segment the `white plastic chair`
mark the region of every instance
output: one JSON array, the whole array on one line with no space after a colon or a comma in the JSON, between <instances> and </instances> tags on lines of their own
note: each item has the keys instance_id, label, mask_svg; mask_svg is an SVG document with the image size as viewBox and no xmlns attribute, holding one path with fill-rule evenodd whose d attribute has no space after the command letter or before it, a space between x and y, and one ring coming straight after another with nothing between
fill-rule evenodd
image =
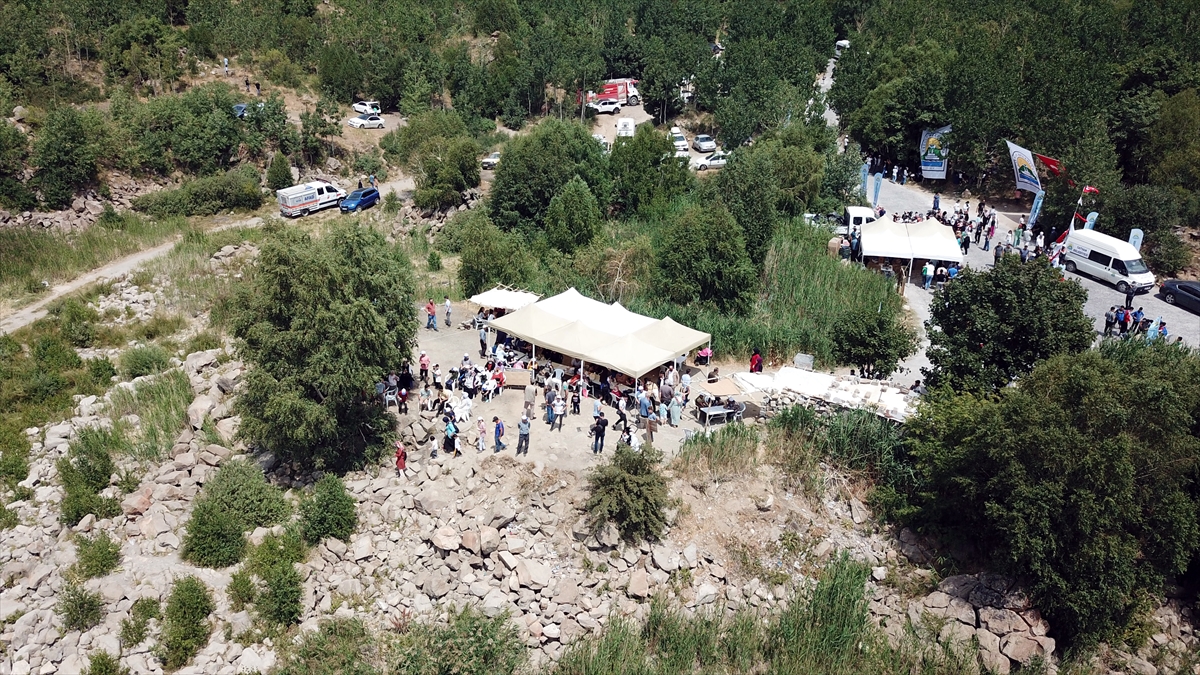
<instances>
[{"instance_id":1,"label":"white plastic chair","mask_svg":"<svg viewBox=\"0 0 1200 675\"><path fill-rule=\"evenodd\" d=\"M390 408L393 403L397 408L399 410L398 390L394 389L387 389L384 393L385 410Z\"/></svg>"}]
</instances>

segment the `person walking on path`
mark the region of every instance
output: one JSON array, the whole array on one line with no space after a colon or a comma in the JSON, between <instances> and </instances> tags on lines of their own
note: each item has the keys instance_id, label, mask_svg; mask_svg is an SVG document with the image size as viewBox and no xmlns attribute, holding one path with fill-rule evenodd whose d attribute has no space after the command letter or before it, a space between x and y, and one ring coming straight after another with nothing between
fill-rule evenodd
<instances>
[{"instance_id":1,"label":"person walking on path","mask_svg":"<svg viewBox=\"0 0 1200 675\"><path fill-rule=\"evenodd\" d=\"M615 430L618 424L624 430L628 430L627 405L625 398L621 397L617 402L617 409L618 421L612 425Z\"/></svg>"},{"instance_id":2,"label":"person walking on path","mask_svg":"<svg viewBox=\"0 0 1200 675\"><path fill-rule=\"evenodd\" d=\"M683 404L682 398L678 393L673 397L669 407L670 423L672 427L678 427L680 423L682 414Z\"/></svg>"},{"instance_id":3,"label":"person walking on path","mask_svg":"<svg viewBox=\"0 0 1200 675\"><path fill-rule=\"evenodd\" d=\"M762 372L763 364L763 359L758 348L754 348L752 356L750 360L750 372L755 373Z\"/></svg>"},{"instance_id":4,"label":"person walking on path","mask_svg":"<svg viewBox=\"0 0 1200 675\"><path fill-rule=\"evenodd\" d=\"M598 454L602 452L604 444L606 430L608 425L608 420L604 417L604 413L601 411L595 421L593 428L593 453Z\"/></svg>"},{"instance_id":5,"label":"person walking on path","mask_svg":"<svg viewBox=\"0 0 1200 675\"><path fill-rule=\"evenodd\" d=\"M426 329L431 329L438 332L437 322L436 309L432 298L429 298L426 303L425 310L427 317Z\"/></svg>"},{"instance_id":6,"label":"person walking on path","mask_svg":"<svg viewBox=\"0 0 1200 675\"><path fill-rule=\"evenodd\" d=\"M560 397L555 399L550 412L550 421L551 431L553 431L556 424L560 432L562 431L563 423L566 416L566 403L564 398Z\"/></svg>"},{"instance_id":7,"label":"person walking on path","mask_svg":"<svg viewBox=\"0 0 1200 675\"><path fill-rule=\"evenodd\" d=\"M402 476L406 468L407 454L406 448L401 441L397 440L395 443L396 451L395 455L396 461L396 467L397 477Z\"/></svg>"},{"instance_id":8,"label":"person walking on path","mask_svg":"<svg viewBox=\"0 0 1200 675\"><path fill-rule=\"evenodd\" d=\"M494 416L492 420L495 425L494 430L494 436L495 446L494 455L507 448L507 444L502 441L505 432L505 428L503 423L498 416Z\"/></svg>"},{"instance_id":9,"label":"person walking on path","mask_svg":"<svg viewBox=\"0 0 1200 675\"><path fill-rule=\"evenodd\" d=\"M530 422L528 416L523 414L518 426L518 430L519 438L516 453L518 456L522 454L528 455L529 443Z\"/></svg>"},{"instance_id":10,"label":"person walking on path","mask_svg":"<svg viewBox=\"0 0 1200 675\"><path fill-rule=\"evenodd\" d=\"M934 266L932 261L927 261L922 269L922 274L924 282L924 290L928 291L934 274Z\"/></svg>"},{"instance_id":11,"label":"person walking on path","mask_svg":"<svg viewBox=\"0 0 1200 675\"><path fill-rule=\"evenodd\" d=\"M477 437L476 441L477 449L477 454L483 453L486 448L486 428L483 416L481 416L477 418Z\"/></svg>"},{"instance_id":12,"label":"person walking on path","mask_svg":"<svg viewBox=\"0 0 1200 675\"><path fill-rule=\"evenodd\" d=\"M250 82L247 77L244 81L246 92L249 93L250 91Z\"/></svg>"},{"instance_id":13,"label":"person walking on path","mask_svg":"<svg viewBox=\"0 0 1200 675\"><path fill-rule=\"evenodd\" d=\"M429 375L429 371L431 359L430 358L425 351L421 351L419 357L419 378L422 383L428 383Z\"/></svg>"},{"instance_id":14,"label":"person walking on path","mask_svg":"<svg viewBox=\"0 0 1200 675\"><path fill-rule=\"evenodd\" d=\"M452 305L448 295L444 297L445 320L446 326L449 327L451 326L451 319ZM370 179L374 180L373 175Z\"/></svg>"}]
</instances>

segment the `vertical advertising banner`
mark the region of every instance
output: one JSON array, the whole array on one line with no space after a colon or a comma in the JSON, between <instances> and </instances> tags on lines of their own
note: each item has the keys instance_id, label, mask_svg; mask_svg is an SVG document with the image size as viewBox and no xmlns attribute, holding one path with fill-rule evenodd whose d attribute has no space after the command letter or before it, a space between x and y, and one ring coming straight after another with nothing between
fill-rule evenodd
<instances>
[{"instance_id":1,"label":"vertical advertising banner","mask_svg":"<svg viewBox=\"0 0 1200 675\"><path fill-rule=\"evenodd\" d=\"M948 171L948 149L945 143L944 136L952 131L952 126L947 126L934 130L923 130L918 150L921 163L922 176L927 179L945 179Z\"/></svg>"},{"instance_id":2,"label":"vertical advertising banner","mask_svg":"<svg viewBox=\"0 0 1200 675\"><path fill-rule=\"evenodd\" d=\"M1129 242L1135 249L1140 250L1144 237L1144 231L1138 228L1131 229L1129 238Z\"/></svg>"},{"instance_id":3,"label":"vertical advertising banner","mask_svg":"<svg viewBox=\"0 0 1200 675\"><path fill-rule=\"evenodd\" d=\"M873 206L878 206L881 187L883 180L883 173L876 173L874 183L874 194L872 202Z\"/></svg>"},{"instance_id":4,"label":"vertical advertising banner","mask_svg":"<svg viewBox=\"0 0 1200 675\"><path fill-rule=\"evenodd\" d=\"M864 163L861 169L860 175L861 187L861 191L864 197L866 196L868 187L869 169L869 163Z\"/></svg>"},{"instance_id":5,"label":"vertical advertising banner","mask_svg":"<svg viewBox=\"0 0 1200 675\"><path fill-rule=\"evenodd\" d=\"M1043 202L1045 193L1044 190L1040 190L1035 197L1028 220L1028 228L1032 230L1034 227L1038 218Z\"/></svg>"}]
</instances>

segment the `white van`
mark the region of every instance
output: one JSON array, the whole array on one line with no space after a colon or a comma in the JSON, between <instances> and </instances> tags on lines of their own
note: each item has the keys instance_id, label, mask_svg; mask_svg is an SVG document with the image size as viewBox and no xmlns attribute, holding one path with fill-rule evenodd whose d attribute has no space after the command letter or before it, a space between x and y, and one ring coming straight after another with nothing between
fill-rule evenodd
<instances>
[{"instance_id":1,"label":"white van","mask_svg":"<svg viewBox=\"0 0 1200 675\"><path fill-rule=\"evenodd\" d=\"M329 207L338 205L347 193L339 188L325 181L315 181L279 190L276 193L280 208L281 215L288 217L302 216Z\"/></svg>"},{"instance_id":2,"label":"white van","mask_svg":"<svg viewBox=\"0 0 1200 675\"><path fill-rule=\"evenodd\" d=\"M1097 279L1115 284L1120 293L1144 292L1155 286L1155 277L1148 269L1136 248L1127 242L1093 230L1077 229L1069 233L1065 243L1064 266L1069 273L1082 272Z\"/></svg>"},{"instance_id":3,"label":"white van","mask_svg":"<svg viewBox=\"0 0 1200 675\"><path fill-rule=\"evenodd\" d=\"M635 134L635 122L633 118L624 117L617 120L616 131L617 137L633 137Z\"/></svg>"},{"instance_id":4,"label":"white van","mask_svg":"<svg viewBox=\"0 0 1200 675\"><path fill-rule=\"evenodd\" d=\"M874 222L877 218L875 211L871 207L853 206L846 206L844 210L843 223L847 228L858 228L867 223Z\"/></svg>"}]
</instances>

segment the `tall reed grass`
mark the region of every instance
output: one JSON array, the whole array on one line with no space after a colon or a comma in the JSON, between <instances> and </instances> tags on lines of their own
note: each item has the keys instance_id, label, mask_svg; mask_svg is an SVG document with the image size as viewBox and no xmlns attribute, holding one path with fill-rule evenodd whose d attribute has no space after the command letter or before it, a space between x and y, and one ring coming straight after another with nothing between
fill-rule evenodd
<instances>
[{"instance_id":1,"label":"tall reed grass","mask_svg":"<svg viewBox=\"0 0 1200 675\"><path fill-rule=\"evenodd\" d=\"M224 246L261 242L268 228L236 227L215 232L204 232L196 229L188 230L178 244L167 255L148 263L146 270L155 276L161 275L170 279L172 283L165 291L172 294L170 300L173 308L185 314L195 314L210 310L210 320L216 326L222 325L228 310L234 286L253 272L248 264L240 269L226 269L224 274L215 274L210 258Z\"/></svg>"},{"instance_id":2,"label":"tall reed grass","mask_svg":"<svg viewBox=\"0 0 1200 675\"><path fill-rule=\"evenodd\" d=\"M757 464L757 454L759 438L755 427L737 423L732 423L723 426L712 434L698 434L685 441L672 463L673 467L682 475L691 478L701 476L714 481L723 481L742 474Z\"/></svg>"},{"instance_id":3,"label":"tall reed grass","mask_svg":"<svg viewBox=\"0 0 1200 675\"><path fill-rule=\"evenodd\" d=\"M892 644L869 622L866 592L867 568L844 554L826 566L812 591L795 595L785 608L764 621L743 611L726 620L718 610L685 615L660 599L653 601L647 619L642 626L614 616L600 636L577 641L550 671L555 675L703 675L763 673L841 675L891 675L897 673L928 675L974 675L979 672L972 649L961 653L938 645L929 635L918 635L915 629L896 644Z\"/></svg>"},{"instance_id":4,"label":"tall reed grass","mask_svg":"<svg viewBox=\"0 0 1200 675\"><path fill-rule=\"evenodd\" d=\"M141 432L129 439L128 452L137 459L151 460L163 457L172 445L186 419L187 408L193 399L193 392L186 374L175 368L148 382L140 384L134 391L121 386L112 391L109 411L112 416L137 415L141 421Z\"/></svg>"},{"instance_id":5,"label":"tall reed grass","mask_svg":"<svg viewBox=\"0 0 1200 675\"><path fill-rule=\"evenodd\" d=\"M104 215L96 225L76 233L64 233L28 228L0 228L0 297L26 303L34 298L32 292L44 281L51 283L67 280L119 258L159 244L186 230L189 224L183 218L150 219L127 213Z\"/></svg>"},{"instance_id":6,"label":"tall reed grass","mask_svg":"<svg viewBox=\"0 0 1200 675\"><path fill-rule=\"evenodd\" d=\"M657 317L669 316L683 324L710 333L718 356L747 357L756 348L789 361L796 352L812 353L820 365L833 364L834 326L842 315L859 308L899 313L903 302L895 292L893 284L879 274L850 265L828 255L826 248L830 233L795 219L780 224L766 259L761 297L749 316L722 314L699 305L682 306L646 298L635 300L629 308Z\"/></svg>"}]
</instances>

